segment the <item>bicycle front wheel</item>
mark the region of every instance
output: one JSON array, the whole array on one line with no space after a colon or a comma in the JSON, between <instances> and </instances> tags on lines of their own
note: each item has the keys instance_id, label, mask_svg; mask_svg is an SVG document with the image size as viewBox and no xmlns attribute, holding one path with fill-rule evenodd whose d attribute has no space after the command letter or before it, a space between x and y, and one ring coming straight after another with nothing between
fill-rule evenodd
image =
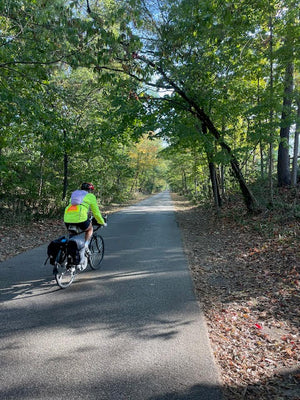
<instances>
[{"instance_id":1,"label":"bicycle front wheel","mask_svg":"<svg viewBox=\"0 0 300 400\"><path fill-rule=\"evenodd\" d=\"M66 255L64 254L58 254L57 259L55 266L55 278L57 283L60 288L64 289L70 286L72 283L75 277L75 268L71 267L72 268L67 268L67 264Z\"/></svg>"},{"instance_id":2,"label":"bicycle front wheel","mask_svg":"<svg viewBox=\"0 0 300 400\"><path fill-rule=\"evenodd\" d=\"M96 235L92 237L89 247L91 253L89 257L89 261L91 268L95 270L100 268L100 265L102 261L104 254L104 241L101 235Z\"/></svg>"}]
</instances>

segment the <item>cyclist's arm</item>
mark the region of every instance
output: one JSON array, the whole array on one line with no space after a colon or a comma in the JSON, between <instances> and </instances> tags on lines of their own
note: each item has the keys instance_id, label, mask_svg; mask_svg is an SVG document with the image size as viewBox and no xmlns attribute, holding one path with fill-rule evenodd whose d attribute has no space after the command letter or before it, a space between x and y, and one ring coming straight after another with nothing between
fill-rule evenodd
<instances>
[{"instance_id":1,"label":"cyclist's arm","mask_svg":"<svg viewBox=\"0 0 300 400\"><path fill-rule=\"evenodd\" d=\"M95 195L91 194L89 194L90 206L92 212L94 217L96 220L100 225L104 225L105 223L104 219L103 218L99 209Z\"/></svg>"}]
</instances>

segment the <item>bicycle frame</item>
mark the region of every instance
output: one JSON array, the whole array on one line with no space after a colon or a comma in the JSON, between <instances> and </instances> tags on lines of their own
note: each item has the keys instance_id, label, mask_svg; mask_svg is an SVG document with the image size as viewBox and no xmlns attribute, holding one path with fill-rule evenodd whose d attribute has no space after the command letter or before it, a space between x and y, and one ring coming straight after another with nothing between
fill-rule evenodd
<instances>
[{"instance_id":1,"label":"bicycle frame","mask_svg":"<svg viewBox=\"0 0 300 400\"><path fill-rule=\"evenodd\" d=\"M93 270L99 269L104 255L104 241L101 235L95 233L103 226L98 224L93 226L93 234L90 241L88 254L84 253L85 260L84 264L73 265L68 262L66 250L60 250L55 261L55 265L53 270L55 277L58 286L64 289L70 286L78 272L82 272L86 269L88 264ZM84 233L77 225L71 224L68 227L69 239L82 233ZM107 221L107 217L105 217L105 222ZM94 220L90 217L91 222Z\"/></svg>"}]
</instances>

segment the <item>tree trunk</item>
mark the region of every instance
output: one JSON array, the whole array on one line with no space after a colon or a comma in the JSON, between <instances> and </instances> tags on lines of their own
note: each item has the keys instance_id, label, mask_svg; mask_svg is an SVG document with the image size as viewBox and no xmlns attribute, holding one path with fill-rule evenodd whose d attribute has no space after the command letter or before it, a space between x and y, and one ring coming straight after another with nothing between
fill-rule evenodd
<instances>
[{"instance_id":1,"label":"tree trunk","mask_svg":"<svg viewBox=\"0 0 300 400\"><path fill-rule=\"evenodd\" d=\"M209 164L210 177L212 186L214 201L218 212L219 210L219 208L222 207L222 202L219 190L219 188L217 180L216 169L214 163L210 161Z\"/></svg>"},{"instance_id":2,"label":"tree trunk","mask_svg":"<svg viewBox=\"0 0 300 400\"><path fill-rule=\"evenodd\" d=\"M221 194L221 198L224 199L225 197L225 168L223 164L221 164L221 165L219 168L220 180ZM225 118L223 115L222 120L222 125L221 136L224 137L225 133Z\"/></svg>"},{"instance_id":3,"label":"tree trunk","mask_svg":"<svg viewBox=\"0 0 300 400\"><path fill-rule=\"evenodd\" d=\"M300 124L300 98L298 99L297 100L297 118L295 134L294 143L293 165L292 168L292 178L291 182L293 186L296 186L297 184L298 161L299 145Z\"/></svg>"},{"instance_id":4,"label":"tree trunk","mask_svg":"<svg viewBox=\"0 0 300 400\"><path fill-rule=\"evenodd\" d=\"M259 141L260 159L260 167L261 179L265 178L264 177L264 156L263 145L262 140ZM260 80L258 75L257 88L258 93L257 98L257 104L259 108L260 106L261 101L260 98ZM259 115L258 125L259 129L259 133L261 134L262 129L261 118Z\"/></svg>"},{"instance_id":5,"label":"tree trunk","mask_svg":"<svg viewBox=\"0 0 300 400\"><path fill-rule=\"evenodd\" d=\"M248 187L246 183L241 170L239 164L230 147L223 139L220 134L218 130L214 125L207 114L194 102L191 99L190 101L196 112L193 111L193 108L191 108L191 112L197 117L202 124L202 126L206 126L210 132L218 142L219 145L227 152L230 157L230 163L234 174L239 184L244 200L246 206L249 212L254 212L259 210L259 208L256 200L250 189Z\"/></svg>"},{"instance_id":6,"label":"tree trunk","mask_svg":"<svg viewBox=\"0 0 300 400\"><path fill-rule=\"evenodd\" d=\"M256 200L251 191L248 187L246 183L237 161L229 145L227 145L221 136L220 133L204 110L198 104L198 103L188 96L188 94L175 83L166 73L161 66L157 65L152 61L142 56L138 55L137 54L136 58L141 60L150 66L155 69L155 71L160 73L165 80L172 86L174 90L189 106L189 112L197 118L200 122L201 126L205 125L213 137L217 140L219 145L229 154L231 160L230 162L233 169L234 174L238 182L247 208L249 212L258 211L258 205Z\"/></svg>"},{"instance_id":7,"label":"tree trunk","mask_svg":"<svg viewBox=\"0 0 300 400\"><path fill-rule=\"evenodd\" d=\"M261 162L260 167L261 179L265 178L264 177L264 158L263 145L261 140L259 145L260 153L260 158Z\"/></svg>"},{"instance_id":8,"label":"tree trunk","mask_svg":"<svg viewBox=\"0 0 300 400\"><path fill-rule=\"evenodd\" d=\"M221 193L222 194L221 198L225 199L225 176L224 165L221 165L220 168L220 172L219 170L220 175L220 179Z\"/></svg>"},{"instance_id":9,"label":"tree trunk","mask_svg":"<svg viewBox=\"0 0 300 400\"><path fill-rule=\"evenodd\" d=\"M137 186L139 175L139 171L137 171L134 178L130 191L131 195L132 194L137 190Z\"/></svg>"},{"instance_id":10,"label":"tree trunk","mask_svg":"<svg viewBox=\"0 0 300 400\"><path fill-rule=\"evenodd\" d=\"M210 131L215 137L222 148L229 154L230 158L230 163L234 174L239 184L244 200L246 206L249 212L253 212L258 211L259 208L256 200L250 189L247 185L244 178L238 162L236 158L233 154L232 150L229 145L225 143L223 139L220 137L219 133L215 127L212 123L207 117L210 123L208 127Z\"/></svg>"},{"instance_id":11,"label":"tree trunk","mask_svg":"<svg viewBox=\"0 0 300 400\"><path fill-rule=\"evenodd\" d=\"M66 144L67 134L65 130L64 131L64 145L65 149L64 154L64 172L63 187L63 191L62 200L65 200L67 192L68 184L68 164L69 160L68 159L68 155L66 149Z\"/></svg>"},{"instance_id":12,"label":"tree trunk","mask_svg":"<svg viewBox=\"0 0 300 400\"><path fill-rule=\"evenodd\" d=\"M40 157L40 174L39 185L38 194L38 198L41 199L43 190L43 184L44 180L43 177L44 161L43 155L41 152Z\"/></svg>"},{"instance_id":13,"label":"tree trunk","mask_svg":"<svg viewBox=\"0 0 300 400\"><path fill-rule=\"evenodd\" d=\"M216 169L214 164L212 160L213 159L213 155L211 152L207 152L208 166L209 164L210 177L214 201L218 212L220 210L219 209L222 205L222 200L221 200L219 188L217 178ZM202 124L202 130L203 134L207 135L207 126L204 124Z\"/></svg>"},{"instance_id":14,"label":"tree trunk","mask_svg":"<svg viewBox=\"0 0 300 400\"><path fill-rule=\"evenodd\" d=\"M286 68L284 87L284 93L282 115L281 119L280 138L280 142L278 152L277 177L279 187L289 186L291 183L290 165L289 158L289 143L290 123L289 118L291 114L292 97L293 89L293 64L289 62Z\"/></svg>"},{"instance_id":15,"label":"tree trunk","mask_svg":"<svg viewBox=\"0 0 300 400\"><path fill-rule=\"evenodd\" d=\"M186 194L187 192L187 182L185 170L183 168L182 173L182 181L183 193Z\"/></svg>"},{"instance_id":16,"label":"tree trunk","mask_svg":"<svg viewBox=\"0 0 300 400\"><path fill-rule=\"evenodd\" d=\"M273 98L274 94L273 81L273 19L272 14L271 12L269 20L270 38L269 44L270 56L270 135L269 158L269 190L270 202L272 206L273 204L273 136L274 138L273 129L273 119L274 115L273 106Z\"/></svg>"}]
</instances>

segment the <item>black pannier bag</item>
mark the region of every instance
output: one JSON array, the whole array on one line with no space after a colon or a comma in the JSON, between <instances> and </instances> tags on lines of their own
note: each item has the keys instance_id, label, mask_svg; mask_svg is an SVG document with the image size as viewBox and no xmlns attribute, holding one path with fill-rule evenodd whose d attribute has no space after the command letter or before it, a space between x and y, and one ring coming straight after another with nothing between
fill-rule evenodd
<instances>
[{"instance_id":1,"label":"black pannier bag","mask_svg":"<svg viewBox=\"0 0 300 400\"><path fill-rule=\"evenodd\" d=\"M73 237L69 239L67 246L67 250L68 264L77 265L82 264L84 263L85 251L85 244L83 238L79 237Z\"/></svg>"},{"instance_id":2,"label":"black pannier bag","mask_svg":"<svg viewBox=\"0 0 300 400\"><path fill-rule=\"evenodd\" d=\"M50 242L47 249L47 253L49 260L50 264L54 265L58 254L59 250L66 248L68 240L65 236L63 236Z\"/></svg>"}]
</instances>

